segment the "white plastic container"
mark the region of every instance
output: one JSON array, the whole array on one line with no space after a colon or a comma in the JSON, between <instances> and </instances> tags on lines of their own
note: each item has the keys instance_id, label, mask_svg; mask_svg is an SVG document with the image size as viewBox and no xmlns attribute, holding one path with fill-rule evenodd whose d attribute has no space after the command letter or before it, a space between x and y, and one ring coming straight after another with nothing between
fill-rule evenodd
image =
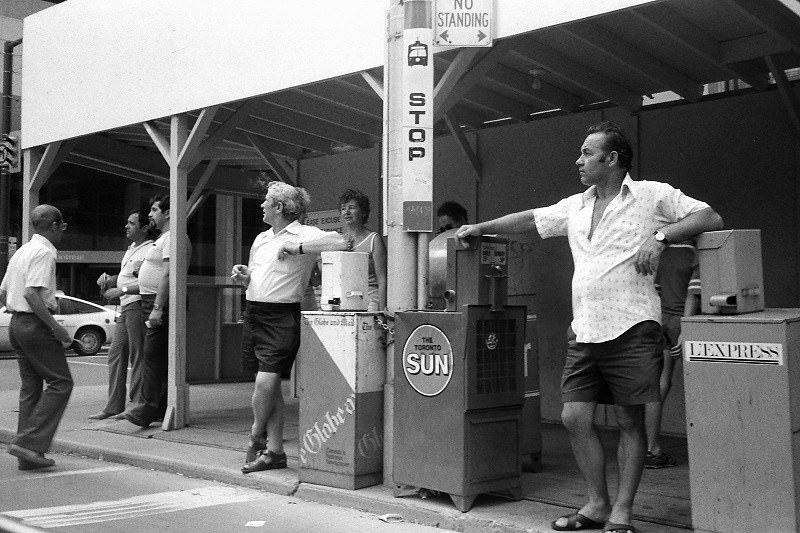
<instances>
[{"instance_id":1,"label":"white plastic container","mask_svg":"<svg viewBox=\"0 0 800 533\"><path fill-rule=\"evenodd\" d=\"M323 311L362 311L367 309L368 271L368 253L360 252L348 252L334 251L334 252L321 252L322 266L322 280L320 306Z\"/></svg>"}]
</instances>

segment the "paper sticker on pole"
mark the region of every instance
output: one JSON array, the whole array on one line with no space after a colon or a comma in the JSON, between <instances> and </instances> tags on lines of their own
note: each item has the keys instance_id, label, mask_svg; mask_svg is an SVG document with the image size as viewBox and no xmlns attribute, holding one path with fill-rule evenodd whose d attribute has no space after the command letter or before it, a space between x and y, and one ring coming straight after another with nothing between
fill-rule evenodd
<instances>
[{"instance_id":1,"label":"paper sticker on pole","mask_svg":"<svg viewBox=\"0 0 800 533\"><path fill-rule=\"evenodd\" d=\"M403 369L405 377L412 388L422 395L427 396L435 396L441 393L447 386L453 374L453 357L451 344L443 332L435 326L425 324L417 327L408 338L403 349Z\"/></svg>"},{"instance_id":2,"label":"paper sticker on pole","mask_svg":"<svg viewBox=\"0 0 800 533\"><path fill-rule=\"evenodd\" d=\"M429 28L404 29L404 48L406 55L403 64L403 105L402 134L403 143L401 153L403 185L403 227L405 231L432 232L433 120L433 65L434 61L432 48L433 30Z\"/></svg>"},{"instance_id":3,"label":"paper sticker on pole","mask_svg":"<svg viewBox=\"0 0 800 533\"><path fill-rule=\"evenodd\" d=\"M492 47L493 5L493 0L435 0L435 34L436 44L442 46L473 47Z\"/></svg>"}]
</instances>

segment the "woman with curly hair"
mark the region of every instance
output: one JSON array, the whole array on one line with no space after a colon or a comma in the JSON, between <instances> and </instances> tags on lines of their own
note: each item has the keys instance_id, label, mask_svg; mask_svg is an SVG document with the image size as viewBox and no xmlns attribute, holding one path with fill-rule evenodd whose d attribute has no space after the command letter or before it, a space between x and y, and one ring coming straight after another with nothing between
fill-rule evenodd
<instances>
[{"instance_id":1,"label":"woman with curly hair","mask_svg":"<svg viewBox=\"0 0 800 533\"><path fill-rule=\"evenodd\" d=\"M361 190L346 189L341 195L339 201L343 226L343 236L348 244L348 251L369 253L368 268L368 311L375 312L384 310L386 306L386 282L387 278L386 259L386 248L382 236L376 232L369 230L365 226L370 213L370 204L369 199Z\"/></svg>"}]
</instances>

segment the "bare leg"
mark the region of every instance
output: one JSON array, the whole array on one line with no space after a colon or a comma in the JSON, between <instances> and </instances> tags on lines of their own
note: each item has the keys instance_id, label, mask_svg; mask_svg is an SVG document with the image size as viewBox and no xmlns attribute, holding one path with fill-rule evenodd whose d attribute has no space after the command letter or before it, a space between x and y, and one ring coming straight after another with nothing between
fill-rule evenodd
<instances>
[{"instance_id":1,"label":"bare leg","mask_svg":"<svg viewBox=\"0 0 800 533\"><path fill-rule=\"evenodd\" d=\"M252 400L252 405L254 420L251 430L251 435L269 435L269 446L271 451L278 453L283 453L283 427L285 419L285 406L282 394L280 374L259 371L256 375L255 385Z\"/></svg>"},{"instance_id":2,"label":"bare leg","mask_svg":"<svg viewBox=\"0 0 800 533\"><path fill-rule=\"evenodd\" d=\"M644 428L644 405L629 406L615 405L615 411L620 431L619 442L617 454L619 482L619 487L617 497L608 520L615 523L629 524L633 517L633 502L642 475L647 444Z\"/></svg>"},{"instance_id":3,"label":"bare leg","mask_svg":"<svg viewBox=\"0 0 800 533\"><path fill-rule=\"evenodd\" d=\"M660 455L662 451L659 436L662 417L663 402L665 401L671 387L671 382L674 365L674 359L670 356L669 351L665 351L663 368L660 377L660 394L661 402L654 402L645 404L645 427L647 438L647 450L656 455Z\"/></svg>"},{"instance_id":4,"label":"bare leg","mask_svg":"<svg viewBox=\"0 0 800 533\"><path fill-rule=\"evenodd\" d=\"M607 485L605 470L605 457L601 441L594 425L596 402L566 402L562 410L562 420L569 434L574 455L579 468L587 484L587 490L588 502L578 511L588 518L601 522L607 518L611 508Z\"/></svg>"}]
</instances>

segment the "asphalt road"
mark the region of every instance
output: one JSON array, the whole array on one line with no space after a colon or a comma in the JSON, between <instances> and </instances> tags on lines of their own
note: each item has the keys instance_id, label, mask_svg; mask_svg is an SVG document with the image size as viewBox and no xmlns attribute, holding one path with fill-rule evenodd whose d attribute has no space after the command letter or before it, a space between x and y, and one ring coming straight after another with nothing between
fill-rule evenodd
<instances>
[{"instance_id":1,"label":"asphalt road","mask_svg":"<svg viewBox=\"0 0 800 533\"><path fill-rule=\"evenodd\" d=\"M189 478L180 475L149 470L73 456L51 455L57 461L57 470L33 473L18 471L16 458L2 452L0 461L0 514L24 520L28 525L67 532L102 533L141 531L202 533L267 531L285 533L350 533L359 532L424 533L444 530L403 522L384 522L376 515L347 508L335 507L256 490Z\"/></svg>"}]
</instances>

